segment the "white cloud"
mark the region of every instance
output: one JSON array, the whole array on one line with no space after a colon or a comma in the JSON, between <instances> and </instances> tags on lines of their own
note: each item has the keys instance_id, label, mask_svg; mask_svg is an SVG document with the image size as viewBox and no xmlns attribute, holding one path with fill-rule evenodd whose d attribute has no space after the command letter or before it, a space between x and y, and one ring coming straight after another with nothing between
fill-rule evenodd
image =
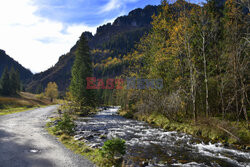
<instances>
[{"instance_id":1,"label":"white cloud","mask_svg":"<svg viewBox=\"0 0 250 167\"><path fill-rule=\"evenodd\" d=\"M114 9L120 8L121 4L121 1L119 0L111 0L103 7L102 8L100 12L101 13L108 12Z\"/></svg>"},{"instance_id":2,"label":"white cloud","mask_svg":"<svg viewBox=\"0 0 250 167\"><path fill-rule=\"evenodd\" d=\"M118 9L122 6L123 6L127 3L136 2L139 0L109 0L109 2L101 8L100 13L102 13L109 12L113 10Z\"/></svg>"},{"instance_id":3,"label":"white cloud","mask_svg":"<svg viewBox=\"0 0 250 167\"><path fill-rule=\"evenodd\" d=\"M16 60L25 67L30 69L34 72L38 72L43 71L55 64L58 60L59 56L68 52L70 49L76 42L83 31L89 31L95 33L97 27L91 27L81 24L69 25L65 27L63 23L54 21L34 15L35 10L36 11L37 7L32 5L31 0L7 0L1 2L0 9L0 49L6 50L6 53Z\"/></svg>"}]
</instances>

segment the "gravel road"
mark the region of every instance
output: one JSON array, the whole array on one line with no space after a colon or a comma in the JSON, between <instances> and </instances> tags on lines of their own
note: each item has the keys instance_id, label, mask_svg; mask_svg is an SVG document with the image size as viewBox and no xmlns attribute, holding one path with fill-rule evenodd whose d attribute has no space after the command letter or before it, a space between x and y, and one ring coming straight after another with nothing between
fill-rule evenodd
<instances>
[{"instance_id":1,"label":"gravel road","mask_svg":"<svg viewBox=\"0 0 250 167\"><path fill-rule=\"evenodd\" d=\"M40 108L19 113L2 116L0 116L0 167L66 167L93 167L94 165L89 161L83 157L75 154L71 151L66 148L45 130L45 125L51 115L55 114L56 110L58 106L55 105L44 108Z\"/></svg>"}]
</instances>

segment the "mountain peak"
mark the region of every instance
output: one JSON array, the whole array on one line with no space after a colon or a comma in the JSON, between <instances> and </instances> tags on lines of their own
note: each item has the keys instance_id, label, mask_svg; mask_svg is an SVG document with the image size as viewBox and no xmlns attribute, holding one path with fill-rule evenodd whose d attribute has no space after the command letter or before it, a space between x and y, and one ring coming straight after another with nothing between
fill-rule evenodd
<instances>
[{"instance_id":1,"label":"mountain peak","mask_svg":"<svg viewBox=\"0 0 250 167\"><path fill-rule=\"evenodd\" d=\"M1 48L0 51L0 56L2 56L7 53L3 50Z\"/></svg>"}]
</instances>

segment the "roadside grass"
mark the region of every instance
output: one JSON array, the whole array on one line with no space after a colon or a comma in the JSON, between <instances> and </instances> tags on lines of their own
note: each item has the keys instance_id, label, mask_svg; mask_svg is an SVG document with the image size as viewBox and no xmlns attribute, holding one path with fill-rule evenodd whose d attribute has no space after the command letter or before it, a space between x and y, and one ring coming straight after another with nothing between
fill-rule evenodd
<instances>
[{"instance_id":1,"label":"roadside grass","mask_svg":"<svg viewBox=\"0 0 250 167\"><path fill-rule=\"evenodd\" d=\"M100 149L94 149L89 147L84 143L86 142L74 140L74 137L66 134L62 132L58 131L55 132L51 126L51 122L50 122L46 125L49 133L54 136L58 138L57 139L69 149L74 152L74 153L79 154L85 157L97 165L101 167L109 167L113 165L105 163L106 160L101 156ZM53 120L59 119L57 118L53 118Z\"/></svg>"},{"instance_id":2,"label":"roadside grass","mask_svg":"<svg viewBox=\"0 0 250 167\"><path fill-rule=\"evenodd\" d=\"M60 118L58 117L53 117L55 118L50 118L51 122L49 122L46 124L46 128L49 133L50 134L56 137L58 141L60 141L64 146L72 151L77 154L84 156L96 165L100 167L109 167L113 166L113 165L110 160L102 156L102 152L101 151L102 149L88 147L85 142L81 140L75 140L73 136L65 133L60 130L54 130L56 129L54 125L53 127L53 121L60 120ZM117 166L116 164L116 167L119 167L122 165L120 164Z\"/></svg>"},{"instance_id":3,"label":"roadside grass","mask_svg":"<svg viewBox=\"0 0 250 167\"><path fill-rule=\"evenodd\" d=\"M201 117L197 119L200 120L196 123L193 123L193 121L189 119L182 120L182 122L178 122L170 121L162 114L154 112L149 114L141 113L132 113L131 111L119 110L119 114L127 118L133 118L142 121L144 121L154 126L160 127L166 130L182 132L195 136L204 140L206 143L211 142L213 143L218 142L224 143L226 145L231 144L239 149L250 149L250 131L246 126L246 122L242 121L237 123L238 122L226 121L215 117L209 118L203 118Z\"/></svg>"},{"instance_id":4,"label":"roadside grass","mask_svg":"<svg viewBox=\"0 0 250 167\"><path fill-rule=\"evenodd\" d=\"M35 108L37 107L17 107L15 108L1 109L0 112L0 116L3 115L11 114L25 111L34 109Z\"/></svg>"},{"instance_id":5,"label":"roadside grass","mask_svg":"<svg viewBox=\"0 0 250 167\"><path fill-rule=\"evenodd\" d=\"M37 95L25 92L20 92L19 95L18 95L14 97L0 97L0 115L4 115L11 114L28 110L53 104L54 103L51 103L49 99L44 97L42 98L37 98Z\"/></svg>"}]
</instances>

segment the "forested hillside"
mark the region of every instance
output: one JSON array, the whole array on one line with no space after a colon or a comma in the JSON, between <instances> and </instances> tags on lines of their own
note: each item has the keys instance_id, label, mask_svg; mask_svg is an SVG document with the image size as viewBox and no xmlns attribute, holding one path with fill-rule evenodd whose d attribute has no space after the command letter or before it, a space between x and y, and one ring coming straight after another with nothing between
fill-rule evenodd
<instances>
[{"instance_id":1,"label":"forested hillside","mask_svg":"<svg viewBox=\"0 0 250 167\"><path fill-rule=\"evenodd\" d=\"M67 54L61 56L54 66L43 72L34 75L0 50L0 110L0 137L4 136L4 141L0 145L0 166L64 166L67 161L67 166L112 166L117 167L134 166L211 166L234 167L249 166L250 162L250 104L249 100L250 90L249 78L250 56L250 38L249 34L250 22L250 5L249 0L219 0L193 1L177 0L173 1L161 0L161 4L131 11L128 15L119 17L112 23L108 23L97 28L96 35L89 32L83 32L76 43ZM92 5L96 6L98 1L81 1L77 3L69 1L53 5L37 4L41 8L50 8L47 19L42 19L38 16L34 17L35 23L47 22L38 27L39 32L35 38L43 39L45 30L52 28L56 25L68 25L62 30L61 26L45 35L52 38L44 38L43 43L36 44L37 48L42 48L47 45L46 50L50 52L50 48L59 50L65 41L72 35L69 30L90 21L97 22L95 12L101 21L111 12L123 10L131 5L137 6L146 3L142 0L131 1L110 1L100 10L106 2L102 1L94 12ZM50 11L59 8L68 19L67 23L54 20ZM21 35L29 36L35 34L28 31ZM34 46L29 44L30 40L24 41L24 46ZM75 25L74 19L80 19L80 23ZM19 31L23 31L22 27L14 25ZM25 91L20 80L19 73L25 86ZM54 34L65 37L54 38ZM46 54L44 58L50 60L50 56ZM33 18L28 15L23 20ZM1 156L1 152L11 156ZM13 34L12 29L6 32ZM31 110L22 113L18 113L29 109ZM11 20L7 25L13 25ZM54 104L44 108L39 107ZM80 16L86 14L87 18ZM56 16L61 14L56 11ZM26 30L28 24L24 24ZM19 155L25 152L25 156ZM71 16L73 10L75 14Z\"/></svg>"},{"instance_id":2,"label":"forested hillside","mask_svg":"<svg viewBox=\"0 0 250 167\"><path fill-rule=\"evenodd\" d=\"M150 122L159 119L157 123L161 126L168 127L168 122L182 123L185 126L178 127L180 131L189 129L186 125L192 121L200 124L199 129L203 126L218 129L230 136L230 141L239 142L238 136L246 142L249 137L249 133L240 132L238 126L240 121L244 122L244 128L249 128L249 50L249 4L245 1L228 0L223 3L220 1L212 0L203 6L196 6L189 12L188 10L180 10L179 17L175 17L169 4L164 1L160 14L153 17L152 30L148 35L143 38L135 51L124 58L131 63L125 76L149 79L161 78L164 84L163 89L159 90L146 89L144 90L117 90L112 96L117 100L117 104L122 104L124 110L130 111L133 116L146 120ZM210 132L203 133L203 130L193 132L205 137L209 136L211 138ZM185 9L187 4L183 1L178 1L183 8ZM166 118L167 122L160 122L161 118ZM228 120L233 122L237 120L237 124L227 122ZM229 137L224 139L228 141Z\"/></svg>"},{"instance_id":3,"label":"forested hillside","mask_svg":"<svg viewBox=\"0 0 250 167\"><path fill-rule=\"evenodd\" d=\"M179 0L173 4L168 4L165 0L161 6L148 6L143 9L137 9L129 13L129 15L120 17L115 20L113 24L109 23L98 28L97 32L94 36L87 31L83 34L88 41L94 68L94 76L101 78L134 76L138 78L152 79L159 78L163 79L164 87L161 91L149 90L134 90L130 91L108 90L101 90L98 92L101 103L110 104L122 104L124 108L136 112L158 111L171 120L180 121L186 117L192 117L194 121L198 121L200 116L218 116L234 120L244 119L248 122L249 112L248 88L249 44L249 9L245 0L238 3L233 0L222 1L212 0L203 6L195 5L182 0ZM64 91L68 88L70 80L71 72L70 72L74 59L74 54L77 43L68 54L61 57L56 65L50 69L33 77L33 81L29 85L29 91L35 91L41 82L43 87L50 81L54 81L59 85L59 90Z\"/></svg>"},{"instance_id":4,"label":"forested hillside","mask_svg":"<svg viewBox=\"0 0 250 167\"><path fill-rule=\"evenodd\" d=\"M99 77L116 76L121 74L122 70L121 58L133 49L135 45L145 33L149 31L151 27L150 23L152 20L151 16L159 11L159 6L152 6L148 5L143 9L136 9L130 12L127 16L123 16L119 17L115 20L113 24L109 23L105 25L98 27L95 35L94 36L89 32L85 32L83 33L87 39L91 50L91 56L94 63L95 68L94 70L95 76ZM73 64L75 53L75 48L77 47L77 43L70 51L70 52L60 57L58 63L53 67L43 72L34 75L32 80L29 84L27 90L38 93L41 87L44 89L48 82L57 82L59 90L65 92L69 86L71 75L71 68ZM112 58L113 62L114 62L112 66L108 66L103 62L109 62Z\"/></svg>"},{"instance_id":5,"label":"forested hillside","mask_svg":"<svg viewBox=\"0 0 250 167\"><path fill-rule=\"evenodd\" d=\"M20 78L23 82L27 82L30 78L31 80L32 75L33 75L31 71L25 68L16 61L10 57L5 53L5 51L0 49L0 78L5 68L8 67L9 71L11 68L12 67L17 70L20 74Z\"/></svg>"}]
</instances>

